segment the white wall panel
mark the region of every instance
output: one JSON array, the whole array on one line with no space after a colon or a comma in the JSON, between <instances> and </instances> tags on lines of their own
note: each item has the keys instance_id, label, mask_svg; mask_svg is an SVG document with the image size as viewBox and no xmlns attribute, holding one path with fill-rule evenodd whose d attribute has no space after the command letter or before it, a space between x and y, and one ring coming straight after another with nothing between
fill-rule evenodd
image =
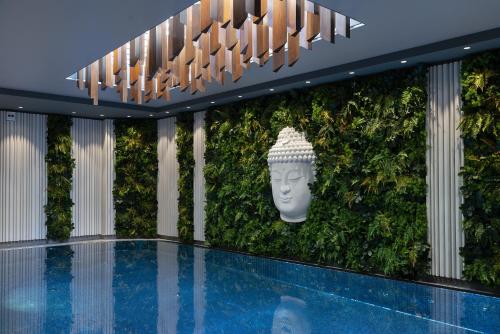
<instances>
[{"instance_id":1,"label":"white wall panel","mask_svg":"<svg viewBox=\"0 0 500 334\"><path fill-rule=\"evenodd\" d=\"M95 120L74 118L71 130L71 135L73 140L72 155L75 160L75 167L73 175L73 184L71 196L75 204L73 207L73 219L74 229L71 236L81 236L98 235L102 233L103 191L103 180L102 165L104 137L104 122L99 120Z\"/></svg>"},{"instance_id":2,"label":"white wall panel","mask_svg":"<svg viewBox=\"0 0 500 334\"><path fill-rule=\"evenodd\" d=\"M46 138L46 116L23 113L15 113L15 121L7 121L7 111L0 111L0 242L43 239L46 233L44 206L46 202L46 185L47 179L45 161L45 156L47 151Z\"/></svg>"},{"instance_id":3,"label":"white wall panel","mask_svg":"<svg viewBox=\"0 0 500 334\"><path fill-rule=\"evenodd\" d=\"M179 194L178 190L179 166L176 155L177 154L176 139L176 117L163 119L158 121L158 161L159 159L157 198L158 200L157 233L164 236L178 237L177 223L178 221L178 200Z\"/></svg>"},{"instance_id":4,"label":"white wall panel","mask_svg":"<svg viewBox=\"0 0 500 334\"><path fill-rule=\"evenodd\" d=\"M431 246L431 275L454 278L461 278L462 274L463 262L459 254L459 249L463 244L464 239L462 227L462 218L460 206L462 200L460 192L461 180L458 174L463 164L463 145L458 128L461 119L460 102L461 95L460 78L460 61L434 66L429 69L428 92L427 131L428 148L427 157L427 182L428 186L427 201L428 227L428 239Z\"/></svg>"},{"instance_id":5,"label":"white wall panel","mask_svg":"<svg viewBox=\"0 0 500 334\"><path fill-rule=\"evenodd\" d=\"M37 248L5 250L0 250L0 300L2 304L0 307L0 333L42 333L44 329L46 297L46 283L44 275L45 269L46 248L41 247Z\"/></svg>"},{"instance_id":6,"label":"white wall panel","mask_svg":"<svg viewBox=\"0 0 500 334\"><path fill-rule=\"evenodd\" d=\"M102 152L102 218L101 235L115 235L114 222L115 215L113 199L113 186L115 178L114 161L115 163L115 147L114 124L113 120L105 120L103 127L104 134Z\"/></svg>"},{"instance_id":7,"label":"white wall panel","mask_svg":"<svg viewBox=\"0 0 500 334\"><path fill-rule=\"evenodd\" d=\"M204 156L205 152L205 143L206 139L205 130L205 111L201 112L194 113L194 126L193 151L195 163L194 172L194 239L198 241L205 241L205 205L206 201L205 196L205 180L203 171L205 164L205 160Z\"/></svg>"}]
</instances>

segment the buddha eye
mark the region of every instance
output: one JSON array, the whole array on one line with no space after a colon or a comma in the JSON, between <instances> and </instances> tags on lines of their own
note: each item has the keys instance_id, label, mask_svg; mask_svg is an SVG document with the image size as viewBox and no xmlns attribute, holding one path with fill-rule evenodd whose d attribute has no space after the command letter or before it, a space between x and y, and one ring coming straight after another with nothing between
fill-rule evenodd
<instances>
[{"instance_id":1,"label":"buddha eye","mask_svg":"<svg viewBox=\"0 0 500 334\"><path fill-rule=\"evenodd\" d=\"M276 172L272 172L271 175L271 179L274 181L280 182L281 180L281 174Z\"/></svg>"},{"instance_id":2,"label":"buddha eye","mask_svg":"<svg viewBox=\"0 0 500 334\"><path fill-rule=\"evenodd\" d=\"M288 180L292 181L296 181L303 177L302 176L299 172L300 171L293 170L287 175Z\"/></svg>"}]
</instances>

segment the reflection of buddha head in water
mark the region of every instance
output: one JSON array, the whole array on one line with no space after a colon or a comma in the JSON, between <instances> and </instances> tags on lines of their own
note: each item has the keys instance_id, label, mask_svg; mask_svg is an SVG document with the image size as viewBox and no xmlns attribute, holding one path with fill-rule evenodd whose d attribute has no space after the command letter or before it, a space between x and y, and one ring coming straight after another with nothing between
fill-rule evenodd
<instances>
[{"instance_id":1,"label":"reflection of buddha head in water","mask_svg":"<svg viewBox=\"0 0 500 334\"><path fill-rule=\"evenodd\" d=\"M314 163L316 158L312 146L305 138L304 134L297 132L294 128L286 127L280 131L277 141L271 148L268 155L268 161L271 177L272 192L275 205L280 212L280 216L283 221L290 222L301 222L305 220L307 215L307 211L311 200L311 193L308 184L314 182Z\"/></svg>"},{"instance_id":2,"label":"reflection of buddha head in water","mask_svg":"<svg viewBox=\"0 0 500 334\"><path fill-rule=\"evenodd\" d=\"M311 328L306 303L300 299L288 296L282 296L280 304L274 312L272 328L272 334L311 334Z\"/></svg>"}]
</instances>

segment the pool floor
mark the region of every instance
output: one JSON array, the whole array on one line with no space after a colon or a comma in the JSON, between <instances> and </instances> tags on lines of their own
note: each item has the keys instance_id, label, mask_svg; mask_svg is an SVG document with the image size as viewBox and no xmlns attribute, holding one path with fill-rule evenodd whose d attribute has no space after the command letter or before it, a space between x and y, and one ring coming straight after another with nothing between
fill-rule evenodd
<instances>
[{"instance_id":1,"label":"pool floor","mask_svg":"<svg viewBox=\"0 0 500 334\"><path fill-rule=\"evenodd\" d=\"M0 333L270 333L496 333L500 333L500 298L481 295L285 262L162 241L99 241L60 246L0 250Z\"/></svg>"}]
</instances>

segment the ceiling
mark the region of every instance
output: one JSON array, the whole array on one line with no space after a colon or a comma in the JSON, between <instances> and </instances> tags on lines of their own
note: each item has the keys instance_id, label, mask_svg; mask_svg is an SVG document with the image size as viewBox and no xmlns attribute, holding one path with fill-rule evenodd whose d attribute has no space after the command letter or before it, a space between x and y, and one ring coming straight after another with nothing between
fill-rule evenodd
<instances>
[{"instance_id":1,"label":"ceiling","mask_svg":"<svg viewBox=\"0 0 500 334\"><path fill-rule=\"evenodd\" d=\"M18 0L14 1L0 0L0 109L19 110L33 112L73 114L82 117L165 117L180 111L202 109L212 105L324 82L346 79L353 70L356 76L404 66L412 66L418 63L432 63L462 57L473 52L500 47L500 0L428 0L412 1L390 0L316 0L322 5L352 17L366 25L353 31L350 40L341 38L333 45L320 41L314 44L312 52L303 50L299 62L291 68L285 67L277 73L272 72L270 61L263 69L254 64L238 83L231 83L229 77L224 87L214 83L207 86L207 92L194 95L176 90L168 103L162 100L138 106L131 102L126 104L120 103L116 92L109 90L100 93L99 106L93 106L87 92L78 90L74 81L66 80L69 75L192 4L193 0L166 1L162 0L88 0L84 1L68 0ZM470 51L462 48L467 45L471 46ZM403 59L408 61L401 65Z\"/></svg>"}]
</instances>

